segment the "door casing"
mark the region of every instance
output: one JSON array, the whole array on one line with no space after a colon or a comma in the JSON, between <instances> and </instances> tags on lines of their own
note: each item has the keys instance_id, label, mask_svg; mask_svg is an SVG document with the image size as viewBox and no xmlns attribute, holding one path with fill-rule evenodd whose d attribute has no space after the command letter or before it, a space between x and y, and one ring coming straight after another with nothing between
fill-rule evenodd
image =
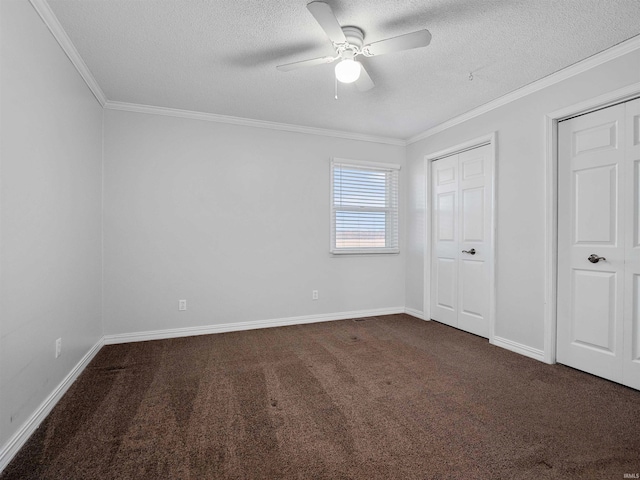
<instances>
[{"instance_id":1,"label":"door casing","mask_svg":"<svg viewBox=\"0 0 640 480\"><path fill-rule=\"evenodd\" d=\"M432 192L431 163L436 160L482 146L490 145L490 156L489 161L492 168L492 183L490 195L491 199L491 229L492 233L490 247L492 260L489 265L489 311L488 315L489 327L489 342L494 344L496 297L495 282L496 248L496 214L497 152L496 144L497 138L497 132L492 132L486 135L481 136L451 147L428 155L424 156L425 182L425 234L424 261L425 265L424 272L423 294L424 316L426 320L431 320L431 298L430 285L432 264L431 259L432 251L431 247L432 229L431 198Z\"/></svg>"}]
</instances>

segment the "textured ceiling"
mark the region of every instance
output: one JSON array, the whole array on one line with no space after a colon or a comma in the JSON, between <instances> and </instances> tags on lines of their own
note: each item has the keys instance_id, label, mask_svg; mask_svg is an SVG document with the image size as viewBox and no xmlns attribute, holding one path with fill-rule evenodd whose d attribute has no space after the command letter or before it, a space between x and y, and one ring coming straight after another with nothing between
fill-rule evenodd
<instances>
[{"instance_id":1,"label":"textured ceiling","mask_svg":"<svg viewBox=\"0 0 640 480\"><path fill-rule=\"evenodd\" d=\"M334 54L331 44L306 7L307 0L48 0L51 8L109 100L165 107L276 122L398 138L408 138L623 41L640 34L640 0L328 0L341 24L361 26L368 43L428 27L434 38L429 47L363 59L377 87L363 94L352 85L339 85L339 100L334 99L333 65L323 65L285 73L276 70L276 65Z\"/></svg>"}]
</instances>

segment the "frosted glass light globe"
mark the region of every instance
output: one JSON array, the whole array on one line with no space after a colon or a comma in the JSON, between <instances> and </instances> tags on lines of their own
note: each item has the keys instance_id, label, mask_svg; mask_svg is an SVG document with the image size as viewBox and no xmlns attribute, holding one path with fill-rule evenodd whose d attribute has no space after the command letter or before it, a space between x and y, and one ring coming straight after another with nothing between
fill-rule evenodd
<instances>
[{"instance_id":1,"label":"frosted glass light globe","mask_svg":"<svg viewBox=\"0 0 640 480\"><path fill-rule=\"evenodd\" d=\"M343 83L351 83L355 81L359 78L361 71L361 64L357 61L347 58L339 62L335 67L335 73L337 80Z\"/></svg>"}]
</instances>

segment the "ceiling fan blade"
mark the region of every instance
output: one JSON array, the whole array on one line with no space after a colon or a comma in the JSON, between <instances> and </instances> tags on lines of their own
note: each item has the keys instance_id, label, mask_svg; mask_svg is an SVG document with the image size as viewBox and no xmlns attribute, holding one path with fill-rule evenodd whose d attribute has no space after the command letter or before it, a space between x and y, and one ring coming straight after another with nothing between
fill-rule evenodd
<instances>
[{"instance_id":1,"label":"ceiling fan blade","mask_svg":"<svg viewBox=\"0 0 640 480\"><path fill-rule=\"evenodd\" d=\"M375 85L365 68L362 64L359 78L355 81L355 85L358 90L362 92L368 91L368 90L372 89Z\"/></svg>"},{"instance_id":2,"label":"ceiling fan blade","mask_svg":"<svg viewBox=\"0 0 640 480\"><path fill-rule=\"evenodd\" d=\"M326 3L319 1L315 1L308 4L307 7L310 12L325 32L331 41L335 43L346 43L346 38L339 23L330 6Z\"/></svg>"},{"instance_id":3,"label":"ceiling fan blade","mask_svg":"<svg viewBox=\"0 0 640 480\"><path fill-rule=\"evenodd\" d=\"M306 60L277 66L276 68L281 71L286 72L300 68L309 67L318 65L331 63L337 59L333 57L320 57L314 59Z\"/></svg>"},{"instance_id":4,"label":"ceiling fan blade","mask_svg":"<svg viewBox=\"0 0 640 480\"><path fill-rule=\"evenodd\" d=\"M363 47L363 51L366 56L372 56L427 46L430 42L432 37L429 31L425 29L410 33L372 43Z\"/></svg>"}]
</instances>

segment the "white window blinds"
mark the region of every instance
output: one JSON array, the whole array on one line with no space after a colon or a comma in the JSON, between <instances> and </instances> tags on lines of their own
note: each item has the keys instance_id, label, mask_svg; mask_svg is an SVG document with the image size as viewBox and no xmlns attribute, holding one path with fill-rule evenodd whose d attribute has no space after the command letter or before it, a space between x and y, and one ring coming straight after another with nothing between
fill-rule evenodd
<instances>
[{"instance_id":1,"label":"white window blinds","mask_svg":"<svg viewBox=\"0 0 640 480\"><path fill-rule=\"evenodd\" d=\"M332 194L331 223L331 254L393 253L399 253L398 226L398 180L400 165L333 159L331 164Z\"/></svg>"}]
</instances>

